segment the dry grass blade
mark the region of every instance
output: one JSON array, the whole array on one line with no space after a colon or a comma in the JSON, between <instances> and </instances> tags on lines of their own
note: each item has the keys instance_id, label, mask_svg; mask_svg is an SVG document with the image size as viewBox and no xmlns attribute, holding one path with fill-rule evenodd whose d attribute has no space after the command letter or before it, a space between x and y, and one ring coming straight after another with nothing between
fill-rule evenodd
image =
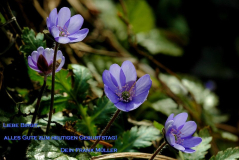
<instances>
[{"instance_id":1,"label":"dry grass blade","mask_svg":"<svg viewBox=\"0 0 239 160\"><path fill-rule=\"evenodd\" d=\"M124 152L120 153L116 153L101 155L96 157L92 157L91 160L103 160L115 158L133 158L148 159L153 155L151 154L146 153L130 152ZM158 155L153 159L156 160L176 160L176 159L165 156L159 155Z\"/></svg>"}]
</instances>

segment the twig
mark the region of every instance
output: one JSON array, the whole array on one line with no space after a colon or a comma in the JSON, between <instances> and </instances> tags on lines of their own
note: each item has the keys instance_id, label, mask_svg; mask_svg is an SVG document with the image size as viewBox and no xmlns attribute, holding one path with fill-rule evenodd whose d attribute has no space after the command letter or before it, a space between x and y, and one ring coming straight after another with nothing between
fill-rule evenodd
<instances>
[{"instance_id":1,"label":"twig","mask_svg":"<svg viewBox=\"0 0 239 160\"><path fill-rule=\"evenodd\" d=\"M151 157L153 155L151 154L146 153L132 152L124 152L120 153L116 153L106 154L94 157L93 157L89 160L103 160L107 159L122 158L134 158L147 159ZM165 156L159 155L158 155L153 159L158 160L176 160L176 159Z\"/></svg>"},{"instance_id":2,"label":"twig","mask_svg":"<svg viewBox=\"0 0 239 160\"><path fill-rule=\"evenodd\" d=\"M46 22L46 19L48 16L44 9L42 8L37 0L34 0L33 3L34 6L45 22Z\"/></svg>"},{"instance_id":3,"label":"twig","mask_svg":"<svg viewBox=\"0 0 239 160\"><path fill-rule=\"evenodd\" d=\"M114 52L105 50L100 50L92 48L91 47L87 45L82 42L77 42L79 43L69 44L69 45L72 49L81 51L89 53L92 53L100 55L107 56L117 57L120 55L118 55L119 53L118 52Z\"/></svg>"},{"instance_id":4,"label":"twig","mask_svg":"<svg viewBox=\"0 0 239 160\"><path fill-rule=\"evenodd\" d=\"M216 127L219 129L221 129L231 133L239 135L239 129L235 127L225 124L216 124Z\"/></svg>"}]
</instances>

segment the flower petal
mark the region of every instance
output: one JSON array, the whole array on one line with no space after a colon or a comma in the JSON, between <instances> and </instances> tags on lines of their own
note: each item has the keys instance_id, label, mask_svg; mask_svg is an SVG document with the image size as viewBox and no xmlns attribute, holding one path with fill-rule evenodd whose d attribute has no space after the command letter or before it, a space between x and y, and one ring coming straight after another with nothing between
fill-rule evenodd
<instances>
[{"instance_id":1,"label":"flower petal","mask_svg":"<svg viewBox=\"0 0 239 160\"><path fill-rule=\"evenodd\" d=\"M149 91L150 88L152 84L152 82L149 75L147 74L143 76L139 79L138 80L136 83L135 88L135 96L139 95L144 92Z\"/></svg>"},{"instance_id":2,"label":"flower petal","mask_svg":"<svg viewBox=\"0 0 239 160\"><path fill-rule=\"evenodd\" d=\"M28 64L30 68L38 72L40 72L40 71L36 65L32 62L32 60L31 56L28 56Z\"/></svg>"},{"instance_id":3,"label":"flower petal","mask_svg":"<svg viewBox=\"0 0 239 160\"><path fill-rule=\"evenodd\" d=\"M57 53L56 60L61 59L62 59L63 56L62 51L58 50Z\"/></svg>"},{"instance_id":4,"label":"flower petal","mask_svg":"<svg viewBox=\"0 0 239 160\"><path fill-rule=\"evenodd\" d=\"M181 113L177 115L174 117L174 125L178 128L183 125L184 125L185 121L186 122L188 115L187 113Z\"/></svg>"},{"instance_id":5,"label":"flower petal","mask_svg":"<svg viewBox=\"0 0 239 160\"><path fill-rule=\"evenodd\" d=\"M171 114L170 115L167 119L165 123L165 127L167 123L171 120L173 120L174 114L173 113Z\"/></svg>"},{"instance_id":6,"label":"flower petal","mask_svg":"<svg viewBox=\"0 0 239 160\"><path fill-rule=\"evenodd\" d=\"M181 136L182 138L190 136L195 132L197 128L197 124L193 121L190 121L186 122L180 131L181 131L182 135Z\"/></svg>"},{"instance_id":7,"label":"flower petal","mask_svg":"<svg viewBox=\"0 0 239 160\"><path fill-rule=\"evenodd\" d=\"M175 143L175 144L172 146L178 150L183 151L186 149L184 147L180 145Z\"/></svg>"},{"instance_id":8,"label":"flower petal","mask_svg":"<svg viewBox=\"0 0 239 160\"><path fill-rule=\"evenodd\" d=\"M133 64L131 63L133 62L128 61L124 61L121 67L125 75L126 79L126 83L131 82L131 81L135 82L137 78L137 75L136 70Z\"/></svg>"},{"instance_id":9,"label":"flower petal","mask_svg":"<svg viewBox=\"0 0 239 160\"><path fill-rule=\"evenodd\" d=\"M121 87L120 76L121 69L120 66L117 64L112 64L110 67L109 71L111 74L115 79L117 83L117 85L119 88L119 89L123 88Z\"/></svg>"},{"instance_id":10,"label":"flower petal","mask_svg":"<svg viewBox=\"0 0 239 160\"><path fill-rule=\"evenodd\" d=\"M30 65L35 66L33 62L32 63L32 59L30 55L28 57L28 65Z\"/></svg>"},{"instance_id":11,"label":"flower petal","mask_svg":"<svg viewBox=\"0 0 239 160\"><path fill-rule=\"evenodd\" d=\"M198 145L202 142L202 138L198 137L189 137L191 138L187 138L183 140L183 144L182 144L185 148L189 148L194 147Z\"/></svg>"},{"instance_id":12,"label":"flower petal","mask_svg":"<svg viewBox=\"0 0 239 160\"><path fill-rule=\"evenodd\" d=\"M58 37L54 39L59 43L64 44L65 44L71 41L70 40L68 37Z\"/></svg>"},{"instance_id":13,"label":"flower petal","mask_svg":"<svg viewBox=\"0 0 239 160\"><path fill-rule=\"evenodd\" d=\"M150 92L146 90L146 91L138 95L133 97L133 101L136 102L141 102L142 103L146 100L149 93Z\"/></svg>"},{"instance_id":14,"label":"flower petal","mask_svg":"<svg viewBox=\"0 0 239 160\"><path fill-rule=\"evenodd\" d=\"M53 59L54 54L54 50L52 49L46 48L43 53L43 55L45 58L48 64L49 67L50 63ZM38 49L39 49L39 48L38 47Z\"/></svg>"},{"instance_id":15,"label":"flower petal","mask_svg":"<svg viewBox=\"0 0 239 160\"><path fill-rule=\"evenodd\" d=\"M189 153L192 153L196 151L194 150L189 148L185 148L185 150L181 152Z\"/></svg>"},{"instance_id":16,"label":"flower petal","mask_svg":"<svg viewBox=\"0 0 239 160\"><path fill-rule=\"evenodd\" d=\"M38 47L37 51L39 55L43 54L44 50L44 48L42 47Z\"/></svg>"},{"instance_id":17,"label":"flower petal","mask_svg":"<svg viewBox=\"0 0 239 160\"><path fill-rule=\"evenodd\" d=\"M37 51L33 51L31 55L32 61L35 66L37 66L37 62L39 57L39 53Z\"/></svg>"},{"instance_id":18,"label":"flower petal","mask_svg":"<svg viewBox=\"0 0 239 160\"><path fill-rule=\"evenodd\" d=\"M58 38L59 37L59 33L60 33L58 28L55 26L54 25L51 29L51 33L54 38Z\"/></svg>"},{"instance_id":19,"label":"flower petal","mask_svg":"<svg viewBox=\"0 0 239 160\"><path fill-rule=\"evenodd\" d=\"M76 32L81 28L84 21L83 17L82 16L78 14L79 15L75 15L70 18L70 23L69 23L67 31L71 34L75 33Z\"/></svg>"},{"instance_id":20,"label":"flower petal","mask_svg":"<svg viewBox=\"0 0 239 160\"><path fill-rule=\"evenodd\" d=\"M58 14L58 24L56 24L63 28L68 20L71 18L71 13L69 8L68 7L65 7L61 8Z\"/></svg>"},{"instance_id":21,"label":"flower petal","mask_svg":"<svg viewBox=\"0 0 239 160\"><path fill-rule=\"evenodd\" d=\"M111 91L116 92L118 90L116 86L114 85L112 81L110 72L107 70L106 69L103 73L102 77L103 81L103 83L109 87Z\"/></svg>"},{"instance_id":22,"label":"flower petal","mask_svg":"<svg viewBox=\"0 0 239 160\"><path fill-rule=\"evenodd\" d=\"M166 134L166 138L168 142L171 146L174 146L175 144L175 137L171 134Z\"/></svg>"},{"instance_id":23,"label":"flower petal","mask_svg":"<svg viewBox=\"0 0 239 160\"><path fill-rule=\"evenodd\" d=\"M126 82L126 78L124 73L122 69L120 71L120 80L121 86L125 86Z\"/></svg>"},{"instance_id":24,"label":"flower petal","mask_svg":"<svg viewBox=\"0 0 239 160\"><path fill-rule=\"evenodd\" d=\"M127 108L127 103L129 102L118 101L120 102L113 104L120 110L125 112L129 112L125 109Z\"/></svg>"},{"instance_id":25,"label":"flower petal","mask_svg":"<svg viewBox=\"0 0 239 160\"><path fill-rule=\"evenodd\" d=\"M149 92L147 91L141 94L136 97L133 97L133 100L129 102L127 102L125 110L127 111L125 112L131 111L138 108L146 99L148 95Z\"/></svg>"},{"instance_id":26,"label":"flower petal","mask_svg":"<svg viewBox=\"0 0 239 160\"><path fill-rule=\"evenodd\" d=\"M106 95L110 100L111 102L116 103L119 101L119 97L112 91L110 89L107 85L104 85L104 90Z\"/></svg>"},{"instance_id":27,"label":"flower petal","mask_svg":"<svg viewBox=\"0 0 239 160\"><path fill-rule=\"evenodd\" d=\"M57 16L58 18L57 13L57 9L55 8L50 12L49 17L48 19L47 17L47 25L48 29L53 26L56 26Z\"/></svg>"},{"instance_id":28,"label":"flower petal","mask_svg":"<svg viewBox=\"0 0 239 160\"><path fill-rule=\"evenodd\" d=\"M58 67L56 70L56 72L60 71L62 68L65 62L65 58L66 57L62 56L60 65Z\"/></svg>"},{"instance_id":29,"label":"flower petal","mask_svg":"<svg viewBox=\"0 0 239 160\"><path fill-rule=\"evenodd\" d=\"M169 130L171 128L172 128L174 121L173 120L169 120L165 125L165 130L167 135Z\"/></svg>"},{"instance_id":30,"label":"flower petal","mask_svg":"<svg viewBox=\"0 0 239 160\"><path fill-rule=\"evenodd\" d=\"M80 30L69 36L67 36L71 39L70 40L71 43L76 42L82 41L87 35L89 31L89 29L85 28L81 30Z\"/></svg>"}]
</instances>

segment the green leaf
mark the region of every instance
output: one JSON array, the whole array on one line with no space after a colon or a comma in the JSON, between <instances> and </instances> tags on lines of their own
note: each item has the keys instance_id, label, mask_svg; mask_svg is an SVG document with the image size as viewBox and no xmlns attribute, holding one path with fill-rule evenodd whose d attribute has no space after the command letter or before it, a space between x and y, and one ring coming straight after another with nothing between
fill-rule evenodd
<instances>
[{"instance_id":1,"label":"green leaf","mask_svg":"<svg viewBox=\"0 0 239 160\"><path fill-rule=\"evenodd\" d=\"M91 117L88 116L87 115L86 120L78 120L75 126L76 130L81 133L85 135L90 134L91 136L95 136L97 133L97 129L95 123L91 121Z\"/></svg>"},{"instance_id":2,"label":"green leaf","mask_svg":"<svg viewBox=\"0 0 239 160\"><path fill-rule=\"evenodd\" d=\"M76 158L70 157L62 152L61 153L61 148L69 148L69 147L64 141L60 140L34 140L33 142L32 140L27 150L27 155L26 155L28 159L33 160L51 159L64 160L77 160Z\"/></svg>"},{"instance_id":3,"label":"green leaf","mask_svg":"<svg viewBox=\"0 0 239 160\"><path fill-rule=\"evenodd\" d=\"M212 160L235 160L239 158L239 147L234 147L236 148L229 148L224 151L222 151L218 152L216 156L213 156L209 159Z\"/></svg>"},{"instance_id":4,"label":"green leaf","mask_svg":"<svg viewBox=\"0 0 239 160\"><path fill-rule=\"evenodd\" d=\"M42 33L38 33L35 37L35 33L33 29L30 30L28 27L24 27L22 31L22 33L21 37L25 44L25 45L20 46L20 51L24 53L25 53L26 56L30 55L33 51L37 50L38 47L43 46L41 47L46 48L46 41L44 41L44 34Z\"/></svg>"},{"instance_id":5,"label":"green leaf","mask_svg":"<svg viewBox=\"0 0 239 160\"><path fill-rule=\"evenodd\" d=\"M132 28L135 33L143 32L147 32L154 28L155 24L155 18L152 10L146 0L134 1L135 0L130 0L128 1L124 1L127 10L127 14L129 21L133 28ZM122 7L121 5L117 7L120 8L120 9L122 13Z\"/></svg>"},{"instance_id":6,"label":"green leaf","mask_svg":"<svg viewBox=\"0 0 239 160\"><path fill-rule=\"evenodd\" d=\"M159 130L151 126L147 127L148 126L143 126L139 127L139 128L135 126L136 127L132 127L130 131L127 131L123 133L122 137L119 137L115 142L115 148L117 148L118 152L124 152L137 151L133 148L144 148L152 145L152 141L157 140L159 137Z\"/></svg>"},{"instance_id":7,"label":"green leaf","mask_svg":"<svg viewBox=\"0 0 239 160\"><path fill-rule=\"evenodd\" d=\"M87 91L89 87L89 83L87 81L92 78L92 76L89 70L85 67L80 65L72 64L68 66L68 68L73 70L75 80L74 78L74 80L75 84L74 82L74 87L73 92L76 96L77 98L84 99L86 95L86 91Z\"/></svg>"},{"instance_id":8,"label":"green leaf","mask_svg":"<svg viewBox=\"0 0 239 160\"><path fill-rule=\"evenodd\" d=\"M197 160L206 159L204 158L207 153L207 151L211 146L210 141L211 143L212 138L209 133L208 130L208 128L205 128L201 130L200 129L199 136L200 137L202 138L202 142L197 146L192 148L192 149L197 150L195 152L191 154L185 153L183 153L184 159L187 160Z\"/></svg>"},{"instance_id":9,"label":"green leaf","mask_svg":"<svg viewBox=\"0 0 239 160\"><path fill-rule=\"evenodd\" d=\"M86 153L80 153L75 157L79 160L89 160L90 158L90 156Z\"/></svg>"},{"instance_id":10,"label":"green leaf","mask_svg":"<svg viewBox=\"0 0 239 160\"><path fill-rule=\"evenodd\" d=\"M97 102L96 106L97 106L94 110L92 114L92 116L91 120L95 122L93 123L100 124L106 124L110 119L113 114L116 110L117 109L111 101L105 96L97 100Z\"/></svg>"},{"instance_id":11,"label":"green leaf","mask_svg":"<svg viewBox=\"0 0 239 160\"><path fill-rule=\"evenodd\" d=\"M62 97L64 96L57 94L59 95L54 95L54 106L55 112L57 112L61 111L66 108L68 108L68 97ZM49 114L51 101L51 97L50 95L48 96L43 96L40 103L40 107L38 113L38 114L43 115L47 114L48 112Z\"/></svg>"},{"instance_id":12,"label":"green leaf","mask_svg":"<svg viewBox=\"0 0 239 160\"><path fill-rule=\"evenodd\" d=\"M156 121L153 122L154 127L158 129L159 131L163 131L162 130L164 127L165 126L161 124Z\"/></svg>"},{"instance_id":13,"label":"green leaf","mask_svg":"<svg viewBox=\"0 0 239 160\"><path fill-rule=\"evenodd\" d=\"M69 93L70 92L72 87L71 86L71 77L68 75L70 71L62 69L60 71L55 74L55 90L60 90L61 92L65 92ZM44 79L44 77L42 76L37 72L33 70L28 66L28 72L31 80L34 81L38 81L40 85L43 85ZM52 78L53 77L49 76L47 78L47 84L50 88L52 84Z\"/></svg>"}]
</instances>

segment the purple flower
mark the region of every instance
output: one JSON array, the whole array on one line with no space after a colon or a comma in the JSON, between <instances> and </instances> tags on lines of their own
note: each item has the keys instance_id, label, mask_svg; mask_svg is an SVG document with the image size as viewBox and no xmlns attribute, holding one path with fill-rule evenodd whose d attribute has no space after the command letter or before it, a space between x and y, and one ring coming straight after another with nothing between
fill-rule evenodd
<instances>
[{"instance_id":1,"label":"purple flower","mask_svg":"<svg viewBox=\"0 0 239 160\"><path fill-rule=\"evenodd\" d=\"M152 82L149 75L147 74L143 76L137 81L136 82L137 76L136 71L134 65L129 61L124 61L121 67L117 64L113 64L111 65L109 70L105 70L103 73L104 90L106 95L114 104L120 110L128 112L137 108L145 101L148 95Z\"/></svg>"},{"instance_id":2,"label":"purple flower","mask_svg":"<svg viewBox=\"0 0 239 160\"><path fill-rule=\"evenodd\" d=\"M77 42L82 41L87 35L89 31L87 28L82 29L80 30L84 21L84 20L82 16L78 14L71 17L71 13L69 8L65 7L62 7L57 15L57 10L56 8L52 10L49 16L48 18L47 16L47 25L48 29L57 42L63 44Z\"/></svg>"},{"instance_id":3,"label":"purple flower","mask_svg":"<svg viewBox=\"0 0 239 160\"><path fill-rule=\"evenodd\" d=\"M42 75L48 75L52 73L53 62L54 50L52 49L46 48L45 50L43 47L39 47L37 50L32 52L31 57L29 54L28 59L28 64L30 67L32 69L38 72ZM60 71L65 62L65 58L60 50L57 51L56 64L56 72Z\"/></svg>"},{"instance_id":4,"label":"purple flower","mask_svg":"<svg viewBox=\"0 0 239 160\"><path fill-rule=\"evenodd\" d=\"M186 122L188 115L187 113L180 113L174 117L174 114L171 114L168 118L165 124L165 133L167 142L173 147L176 148L176 149L186 153L192 153L196 151L192 149L190 148L193 147L194 147L200 144L202 140L200 137L194 137L192 136L196 130L197 126L195 122L194 121L190 121Z\"/></svg>"}]
</instances>

